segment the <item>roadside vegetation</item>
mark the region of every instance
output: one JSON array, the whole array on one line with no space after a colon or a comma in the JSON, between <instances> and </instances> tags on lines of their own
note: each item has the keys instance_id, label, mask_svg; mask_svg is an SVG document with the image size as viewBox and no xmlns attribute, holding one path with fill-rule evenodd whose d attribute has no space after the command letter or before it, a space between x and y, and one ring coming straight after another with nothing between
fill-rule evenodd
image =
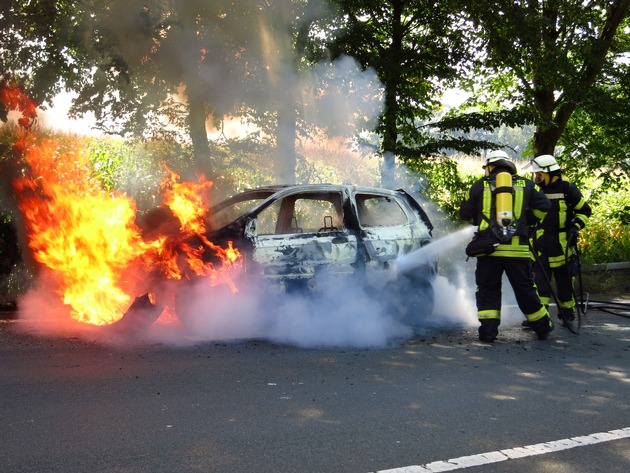
<instances>
[{"instance_id":1,"label":"roadside vegetation","mask_svg":"<svg viewBox=\"0 0 630 473\"><path fill-rule=\"evenodd\" d=\"M583 288L586 292L597 293L625 294L630 292L630 269L608 271L604 270L590 270L595 265L630 261L630 182L624 178L617 189L602 189L602 182L607 176L590 175L586 170L566 167L566 176L578 185L592 208L592 215L585 229L581 231L578 245L582 267ZM445 166L448 172L433 171L427 167L424 181L428 183L425 189L428 198L436 203L452 221L457 222L457 210L459 203L472 182L482 176L482 159L461 156L454 159ZM524 160L519 165L523 166L528 162Z\"/></svg>"},{"instance_id":2,"label":"roadside vegetation","mask_svg":"<svg viewBox=\"0 0 630 473\"><path fill-rule=\"evenodd\" d=\"M630 182L625 179L617 189L602 190L601 183L605 176L590 176L579 170L567 169L565 175L579 187L591 206L593 213L586 228L582 231L579 246L582 262L586 264L598 264L630 261ZM482 176L481 168L483 160L479 158L462 157L453 159L452 166L454 170L450 173L442 174L439 170L428 175L426 180L432 184L428 187L428 198L433 201L451 217L455 220L459 203L472 182ZM517 162L522 168L528 161Z\"/></svg>"},{"instance_id":3,"label":"roadside vegetation","mask_svg":"<svg viewBox=\"0 0 630 473\"><path fill-rule=\"evenodd\" d=\"M185 179L194 178L187 154L192 152L184 146L171 142L126 141L121 139L84 137L74 135L42 133L41 138L51 139L58 143L60 154L71 142L88 155L93 173L102 183L105 190L124 192L135 200L139 214L159 205L159 184L166 165ZM583 265L630 261L630 186L625 184L616 190L600 191L600 180L595 176L586 177L574 172L579 184L593 209L593 214L587 227L582 231L579 245ZM482 159L477 157L454 156L443 160L442 166L412 170L404 174L406 181L402 186L435 204L439 211L435 224L438 229L450 228L455 229L463 225L457 216L458 205L471 183L481 175ZM325 145L313 144L300 150L298 182L343 182L378 186L379 163L377 158L371 158L350 152L343 143L330 142ZM213 151L221 158L220 178L213 185L213 198L217 200L248 188L276 183L268 171L272 157L267 153L249 149L245 146L238 148L216 144ZM28 286L31 276L23 262L14 221L14 203L4 194L0 214L0 294L10 297L22 291ZM628 288L627 277L619 273L585 277L591 290L607 292ZM0 166L5 167L8 161L14 132L5 126L0 134L3 151Z\"/></svg>"}]
</instances>

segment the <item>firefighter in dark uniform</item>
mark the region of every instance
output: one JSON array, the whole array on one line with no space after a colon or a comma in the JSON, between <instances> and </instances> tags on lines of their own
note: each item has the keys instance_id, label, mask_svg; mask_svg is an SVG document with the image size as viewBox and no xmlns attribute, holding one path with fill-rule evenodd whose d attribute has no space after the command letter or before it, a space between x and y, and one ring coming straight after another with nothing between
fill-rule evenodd
<instances>
[{"instance_id":1,"label":"firefighter in dark uniform","mask_svg":"<svg viewBox=\"0 0 630 473\"><path fill-rule=\"evenodd\" d=\"M551 289L548 282L555 281L559 306L558 319L561 314L568 320L574 320L576 303L573 293L573 278L569 270L567 258L568 254L567 249L576 246L579 233L585 226L591 214L591 208L578 188L562 176L561 169L553 155L545 154L532 159L531 164L533 179L541 188L553 205L543 221L534 238L534 247L538 254L539 265L534 266L535 277L542 303L548 307L551 301ZM524 321L523 326L529 326Z\"/></svg>"},{"instance_id":2,"label":"firefighter in dark uniform","mask_svg":"<svg viewBox=\"0 0 630 473\"><path fill-rule=\"evenodd\" d=\"M485 176L473 183L466 198L460 206L459 214L462 219L478 227L474 240L490 240L495 249L485 254L478 255L475 276L477 288L476 293L476 300L479 322L479 339L484 342L492 342L497 338L501 315L501 303L502 277L505 272L512 287L519 307L539 339L546 340L553 327L547 309L540 299L535 285L529 244L530 228L541 222L551 207L550 201L534 182L516 174L516 167L505 152L498 150L489 153L484 164ZM509 192L512 197L508 218L497 220L497 196L503 192ZM509 184L497 186L498 178L503 182L507 179Z\"/></svg>"}]
</instances>

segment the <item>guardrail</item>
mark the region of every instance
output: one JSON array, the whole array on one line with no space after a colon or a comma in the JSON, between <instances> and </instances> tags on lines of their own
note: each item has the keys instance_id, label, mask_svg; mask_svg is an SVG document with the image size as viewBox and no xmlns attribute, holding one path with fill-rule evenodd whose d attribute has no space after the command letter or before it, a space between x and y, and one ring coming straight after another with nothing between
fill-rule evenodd
<instances>
[{"instance_id":1,"label":"guardrail","mask_svg":"<svg viewBox=\"0 0 630 473\"><path fill-rule=\"evenodd\" d=\"M630 262L615 262L611 263L597 264L583 265L582 270L586 272L591 272L604 271L617 270L630 269Z\"/></svg>"}]
</instances>

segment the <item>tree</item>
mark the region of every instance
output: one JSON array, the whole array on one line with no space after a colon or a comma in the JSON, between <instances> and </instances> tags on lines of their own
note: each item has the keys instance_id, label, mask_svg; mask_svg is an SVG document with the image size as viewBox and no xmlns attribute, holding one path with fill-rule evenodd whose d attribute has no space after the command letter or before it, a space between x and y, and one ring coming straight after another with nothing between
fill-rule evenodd
<instances>
[{"instance_id":1,"label":"tree","mask_svg":"<svg viewBox=\"0 0 630 473\"><path fill-rule=\"evenodd\" d=\"M89 70L90 61L85 62L81 24L84 20L86 11L77 2L60 0L55 2L43 1L24 2L17 0L5 0L0 5L0 83L16 86L27 92L35 105L44 107L61 91L63 83L68 87L77 87L83 79L82 71ZM7 110L0 102L0 120L7 120Z\"/></svg>"},{"instance_id":2,"label":"tree","mask_svg":"<svg viewBox=\"0 0 630 473\"><path fill-rule=\"evenodd\" d=\"M242 104L238 115L255 124L266 134L275 138L275 164L276 178L280 183L291 184L296 183L296 169L297 163L296 140L306 127L301 100L301 76L310 65L321 56L313 54L310 42L310 36L314 22L323 16L322 2L303 0L281 0L266 3L266 8L260 10L261 69L255 84L249 84L247 88L251 94Z\"/></svg>"},{"instance_id":3,"label":"tree","mask_svg":"<svg viewBox=\"0 0 630 473\"><path fill-rule=\"evenodd\" d=\"M406 0L334 0L340 11L338 22L332 31L333 39L329 45L334 56L348 54L358 59L362 66L374 68L385 90L385 107L376 131L382 136L381 152L384 158L383 175L383 184L387 186L392 184L395 156L405 158L418 155L417 148L429 141L428 132L418 123L432 117L441 107L440 92L457 77L457 66L465 60L467 53L464 42L463 25L459 24L453 2L448 1Z\"/></svg>"},{"instance_id":4,"label":"tree","mask_svg":"<svg viewBox=\"0 0 630 473\"><path fill-rule=\"evenodd\" d=\"M320 49L312 46L312 24L324 14L323 3L304 0L233 0L225 2L209 2L205 0L112 0L108 2L88 0L81 2L31 2L26 6L16 0L3 7L5 12L4 32L7 75L21 82L27 90L36 96L38 105L42 105L62 88L77 93L70 112L75 115L93 112L102 131L126 135L174 139L183 134L191 141L196 169L212 176L212 160L208 138L208 127L220 128L226 116L244 117L261 128L262 141L275 143L276 169L280 182L295 182L296 166L296 137L309 127L303 115L301 74L312 65L311 60L322 57ZM50 80L34 90L32 79L43 75ZM40 25L55 25L49 31ZM23 41L23 34L28 34L28 44ZM38 56L39 49L48 52Z\"/></svg>"},{"instance_id":5,"label":"tree","mask_svg":"<svg viewBox=\"0 0 630 473\"><path fill-rule=\"evenodd\" d=\"M602 180L601 190L627 185L624 181L630 174L630 138L628 134L628 103L630 103L630 64L615 64L614 70L605 72L600 86L592 89L579 108L574 112L559 142L563 149L562 154L565 168L572 171L570 176L576 180L583 180L598 174Z\"/></svg>"},{"instance_id":6,"label":"tree","mask_svg":"<svg viewBox=\"0 0 630 473\"><path fill-rule=\"evenodd\" d=\"M3 33L0 42L0 80L15 82L30 94L37 105L44 106L62 89L77 93L70 111L75 115L93 111L102 130L123 135L173 137L185 130L192 144L196 169L211 174L211 168L207 124L218 125L228 115L244 104L260 103L267 83L264 43L261 39L266 23L263 19L269 9L279 10L278 2L255 2L244 0L225 2L208 2L203 0L145 1L132 0L88 1L81 2L3 2L0 18L0 27Z\"/></svg>"},{"instance_id":7,"label":"tree","mask_svg":"<svg viewBox=\"0 0 630 473\"><path fill-rule=\"evenodd\" d=\"M469 82L475 98L467 106L483 107L481 113L473 118L480 127L488 117L496 118L498 110L502 113L504 121L515 123L533 123L536 127L533 139L533 154L553 154L576 110L583 114L588 109L594 110L610 86L610 81L617 82L623 78L626 71L621 62L630 53L627 28L630 11L630 0L592 0L581 2L566 0L543 1L539 0L480 0L475 2L463 2L462 9L475 27L483 46L473 77L482 83ZM628 115L622 118L628 127Z\"/></svg>"},{"instance_id":8,"label":"tree","mask_svg":"<svg viewBox=\"0 0 630 473\"><path fill-rule=\"evenodd\" d=\"M91 24L85 25L87 43L97 50L101 59L92 70L91 77L83 83L73 108L76 113L94 111L102 127L112 126L112 117L116 118L114 131L139 135L150 133L162 137L186 131L192 145L196 171L212 176L212 160L210 155L207 123L217 125L240 103L243 78L255 71L258 47L254 5L249 2L210 2L199 0L186 0L145 2L133 0L114 0L93 5L90 18Z\"/></svg>"}]
</instances>

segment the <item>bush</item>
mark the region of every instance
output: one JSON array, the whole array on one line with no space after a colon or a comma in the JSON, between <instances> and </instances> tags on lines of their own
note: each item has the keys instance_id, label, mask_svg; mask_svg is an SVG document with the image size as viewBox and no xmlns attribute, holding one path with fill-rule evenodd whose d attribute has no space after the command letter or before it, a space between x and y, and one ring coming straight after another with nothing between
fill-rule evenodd
<instances>
[{"instance_id":1,"label":"bush","mask_svg":"<svg viewBox=\"0 0 630 473\"><path fill-rule=\"evenodd\" d=\"M590 202L593 212L588 224L581 233L580 245L584 263L588 264L630 261L630 223L629 210L630 192L627 184L618 189L596 194L592 202Z\"/></svg>"},{"instance_id":2,"label":"bush","mask_svg":"<svg viewBox=\"0 0 630 473\"><path fill-rule=\"evenodd\" d=\"M592 215L586 227L581 233L580 247L583 264L595 264L630 261L630 189L630 183L626 182L614 190L601 190L601 180L589 179L585 184L580 186L582 192L588 200L592 210ZM425 188L428 198L433 201L452 218L454 222L458 222L457 209L464 195L463 188L467 190L474 180L481 176L482 160L468 157L455 157L447 167L443 160L426 161L419 172L419 168L414 169L423 177L419 178L430 183ZM452 165L457 166L457 175L453 175Z\"/></svg>"}]
</instances>

